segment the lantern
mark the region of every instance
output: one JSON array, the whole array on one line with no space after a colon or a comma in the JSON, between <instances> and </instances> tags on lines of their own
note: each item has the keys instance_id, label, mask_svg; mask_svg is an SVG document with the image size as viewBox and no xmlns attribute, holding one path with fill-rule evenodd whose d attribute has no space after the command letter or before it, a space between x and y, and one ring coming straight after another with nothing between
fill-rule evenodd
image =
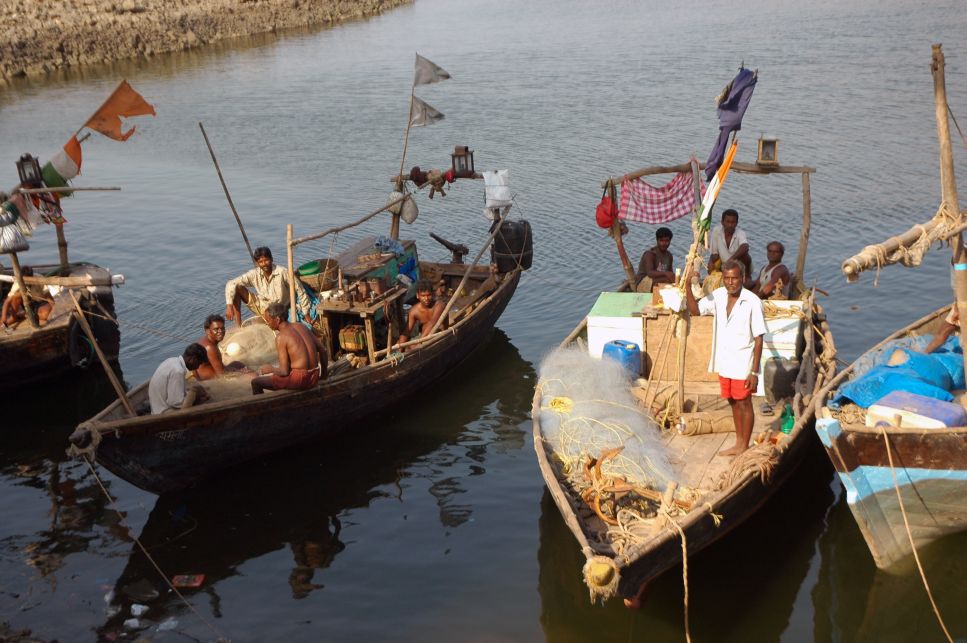
<instances>
[{"instance_id":1,"label":"lantern","mask_svg":"<svg viewBox=\"0 0 967 643\"><path fill-rule=\"evenodd\" d=\"M466 146L455 146L452 156L452 167L454 176L458 178L471 178L475 175L473 156L473 151Z\"/></svg>"},{"instance_id":2,"label":"lantern","mask_svg":"<svg viewBox=\"0 0 967 643\"><path fill-rule=\"evenodd\" d=\"M16 163L21 185L28 188L35 188L43 186L43 179L40 165L38 159L25 152Z\"/></svg>"},{"instance_id":3,"label":"lantern","mask_svg":"<svg viewBox=\"0 0 967 643\"><path fill-rule=\"evenodd\" d=\"M779 165L778 154L778 143L779 139L773 136L763 135L758 140L758 154L756 163L760 166L774 167Z\"/></svg>"}]
</instances>

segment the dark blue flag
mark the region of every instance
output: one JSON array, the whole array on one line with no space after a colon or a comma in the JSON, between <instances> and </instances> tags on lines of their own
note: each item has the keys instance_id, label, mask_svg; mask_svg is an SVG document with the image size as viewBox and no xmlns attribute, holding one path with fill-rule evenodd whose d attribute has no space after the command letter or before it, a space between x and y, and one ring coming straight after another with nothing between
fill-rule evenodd
<instances>
[{"instance_id":1,"label":"dark blue flag","mask_svg":"<svg viewBox=\"0 0 967 643\"><path fill-rule=\"evenodd\" d=\"M741 130L741 122L752 96L757 80L757 72L743 68L728 86L723 91L718 107L718 115L720 127L719 137L706 163L705 173L708 181L712 179L722 162L726 151L729 135L734 131Z\"/></svg>"}]
</instances>

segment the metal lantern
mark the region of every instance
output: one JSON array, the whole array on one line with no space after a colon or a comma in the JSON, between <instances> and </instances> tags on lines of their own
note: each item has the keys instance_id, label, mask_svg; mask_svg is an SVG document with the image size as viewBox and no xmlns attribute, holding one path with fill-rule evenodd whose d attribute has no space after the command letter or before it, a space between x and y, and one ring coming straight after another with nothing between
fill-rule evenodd
<instances>
[{"instance_id":1,"label":"metal lantern","mask_svg":"<svg viewBox=\"0 0 967 643\"><path fill-rule=\"evenodd\" d=\"M774 167L779 165L778 154L778 145L779 139L773 136L763 135L758 140L758 148L757 165L762 166Z\"/></svg>"},{"instance_id":2,"label":"metal lantern","mask_svg":"<svg viewBox=\"0 0 967 643\"><path fill-rule=\"evenodd\" d=\"M465 178L471 177L475 174L473 156L473 151L466 146L455 146L452 156L452 166L454 177Z\"/></svg>"},{"instance_id":3,"label":"metal lantern","mask_svg":"<svg viewBox=\"0 0 967 643\"><path fill-rule=\"evenodd\" d=\"M43 181L41 167L37 158L25 152L16 163L21 185L25 187L32 187L30 188L42 187Z\"/></svg>"}]
</instances>

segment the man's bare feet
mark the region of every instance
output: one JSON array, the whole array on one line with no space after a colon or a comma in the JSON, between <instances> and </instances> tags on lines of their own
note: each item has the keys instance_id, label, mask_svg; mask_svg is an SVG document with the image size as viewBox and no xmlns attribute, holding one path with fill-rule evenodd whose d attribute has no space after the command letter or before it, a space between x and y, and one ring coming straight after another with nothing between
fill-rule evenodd
<instances>
[{"instance_id":1,"label":"man's bare feet","mask_svg":"<svg viewBox=\"0 0 967 643\"><path fill-rule=\"evenodd\" d=\"M730 448L719 452L718 455L721 456L734 456L738 455L748 449L748 446L736 445Z\"/></svg>"}]
</instances>

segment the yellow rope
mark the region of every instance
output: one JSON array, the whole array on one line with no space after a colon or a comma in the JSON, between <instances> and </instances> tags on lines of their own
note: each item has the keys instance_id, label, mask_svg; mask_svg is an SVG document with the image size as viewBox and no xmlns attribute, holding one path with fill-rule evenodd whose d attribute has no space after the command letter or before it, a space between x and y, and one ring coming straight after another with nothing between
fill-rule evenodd
<instances>
[{"instance_id":1,"label":"yellow rope","mask_svg":"<svg viewBox=\"0 0 967 643\"><path fill-rule=\"evenodd\" d=\"M663 508L662 512L665 517L677 530L681 539L682 555L683 577L683 585L684 595L683 599L685 639L687 643L691 642L689 625L688 602L689 595L688 586L688 577L687 548L686 537L683 529L672 517L667 510Z\"/></svg>"},{"instance_id":2,"label":"yellow rope","mask_svg":"<svg viewBox=\"0 0 967 643\"><path fill-rule=\"evenodd\" d=\"M913 555L922 581L934 613L943 632L949 642L953 643L953 639L942 618L931 591L917 552L905 509L892 456L888 435L884 427L880 426L880 432L883 437L899 506L907 535L909 539Z\"/></svg>"},{"instance_id":3,"label":"yellow rope","mask_svg":"<svg viewBox=\"0 0 967 643\"><path fill-rule=\"evenodd\" d=\"M124 515L120 512L115 500L106 489L98 475L90 459L85 455L84 459L94 479L118 516L120 524L127 530L129 535L153 567L164 580L170 589L207 628L217 637L217 641L222 642L230 641L227 637L199 613L192 604L188 602L185 598L171 582L148 552L148 551L138 538L134 536L130 529L124 522Z\"/></svg>"}]
</instances>

